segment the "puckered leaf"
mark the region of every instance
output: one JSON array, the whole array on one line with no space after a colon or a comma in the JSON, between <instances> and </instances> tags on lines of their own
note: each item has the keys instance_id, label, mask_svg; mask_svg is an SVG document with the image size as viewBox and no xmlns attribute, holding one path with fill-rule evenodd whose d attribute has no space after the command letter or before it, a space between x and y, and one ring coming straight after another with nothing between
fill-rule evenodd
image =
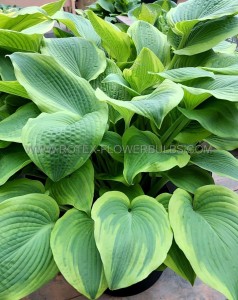
<instances>
[{"instance_id":1,"label":"puckered leaf","mask_svg":"<svg viewBox=\"0 0 238 300\"><path fill-rule=\"evenodd\" d=\"M165 66L169 63L170 59L170 46L168 42L167 41L167 37L155 27L148 23L143 21L137 21L131 25L128 31L128 33L131 37L134 42L137 52L138 55L144 47L148 48L160 59L164 66Z\"/></svg>"},{"instance_id":2,"label":"puckered leaf","mask_svg":"<svg viewBox=\"0 0 238 300\"><path fill-rule=\"evenodd\" d=\"M22 169L24 166L28 165L31 161L27 154L25 152L22 146L17 144L13 144L8 147L0 150L0 185L2 185L13 175L18 171Z\"/></svg>"},{"instance_id":3,"label":"puckered leaf","mask_svg":"<svg viewBox=\"0 0 238 300\"><path fill-rule=\"evenodd\" d=\"M238 13L238 0L211 0L207 1L201 0L191 0L177 6L176 8L171 9L169 13L167 14L167 18L171 26L173 27L174 31L180 34L185 34L189 33L194 26L199 22L208 20L217 19L224 16L234 15Z\"/></svg>"},{"instance_id":4,"label":"puckered leaf","mask_svg":"<svg viewBox=\"0 0 238 300\"><path fill-rule=\"evenodd\" d=\"M0 251L0 295L1 299L8 299L17 300L26 296L36 290L56 276L58 269L54 261L50 245L50 235L55 222L58 218L59 212L58 206L53 199L45 195L39 194L30 194L22 196L15 197L5 201L0 204L0 234L1 238Z\"/></svg>"},{"instance_id":5,"label":"puckered leaf","mask_svg":"<svg viewBox=\"0 0 238 300\"><path fill-rule=\"evenodd\" d=\"M22 129L27 122L29 118L33 118L37 117L40 113L39 109L37 107L34 103L29 103L21 107L14 113L0 122L0 140L14 142L21 142L21 133Z\"/></svg>"},{"instance_id":6,"label":"puckered leaf","mask_svg":"<svg viewBox=\"0 0 238 300\"><path fill-rule=\"evenodd\" d=\"M61 272L67 281L77 290L88 298L91 299L96 299L104 292L107 287L102 263L94 238L94 223L92 219L83 212L75 209L71 209L57 222L52 233L51 245L55 260ZM68 259L64 259L66 255Z\"/></svg>"},{"instance_id":7,"label":"puckered leaf","mask_svg":"<svg viewBox=\"0 0 238 300\"><path fill-rule=\"evenodd\" d=\"M124 162L124 169L123 173L126 180L129 184L132 184L134 177L138 174L142 172L160 172L168 170L176 166L183 167L187 164L190 158L186 151L178 151L162 150L162 146L160 141L158 137L152 133L147 131L141 131L135 128L136 127L132 127L127 130L123 136Z\"/></svg>"},{"instance_id":8,"label":"puckered leaf","mask_svg":"<svg viewBox=\"0 0 238 300\"><path fill-rule=\"evenodd\" d=\"M233 155L228 152L224 150L210 150L208 151L203 151L195 153L191 156L191 162L199 167L222 176L230 178L236 180L238 180L238 159L236 159Z\"/></svg>"},{"instance_id":9,"label":"puckered leaf","mask_svg":"<svg viewBox=\"0 0 238 300\"><path fill-rule=\"evenodd\" d=\"M154 199L145 195L137 197L130 202L129 198L124 194L120 192L108 192L98 199L93 206L92 217L95 222L95 239L103 262L106 278L110 289L117 289L129 286L145 278L163 262L172 243L172 235L169 224L167 214L163 206Z\"/></svg>"},{"instance_id":10,"label":"puckered leaf","mask_svg":"<svg viewBox=\"0 0 238 300\"><path fill-rule=\"evenodd\" d=\"M163 71L164 67L160 60L159 59L151 50L147 48L143 48L137 57L132 66L130 69L124 69L123 74L125 78L133 89L140 93L146 89L156 84L159 80L156 74L152 74L149 72L159 72Z\"/></svg>"},{"instance_id":11,"label":"puckered leaf","mask_svg":"<svg viewBox=\"0 0 238 300\"><path fill-rule=\"evenodd\" d=\"M120 62L126 62L130 56L131 54L131 41L129 36L125 33L121 31L111 24L106 22L91 11L89 10L87 13L88 17L95 30L101 38L102 40L102 44L110 56Z\"/></svg>"},{"instance_id":12,"label":"puckered leaf","mask_svg":"<svg viewBox=\"0 0 238 300\"><path fill-rule=\"evenodd\" d=\"M229 189L219 186L209 185L199 188L195 193L194 199L186 192L180 189L176 190L171 199L169 205L169 210L170 222L173 229L176 242L185 254L199 278L201 278L204 282L222 293L229 299L237 299L238 295L238 281L236 275L238 271L238 264L235 258L238 250L238 195Z\"/></svg>"},{"instance_id":13,"label":"puckered leaf","mask_svg":"<svg viewBox=\"0 0 238 300\"><path fill-rule=\"evenodd\" d=\"M91 210L92 203L94 194L94 170L92 164L89 159L84 165L69 176L55 183L50 180L47 181L47 188L49 191L49 195L56 200L59 205L70 205L76 208L89 214Z\"/></svg>"},{"instance_id":14,"label":"puckered leaf","mask_svg":"<svg viewBox=\"0 0 238 300\"><path fill-rule=\"evenodd\" d=\"M44 186L43 185L40 181L27 179L28 178L20 178L22 179L17 179L10 181L6 182L5 184L0 187L0 203L11 198L19 196L23 196L28 194L37 193L44 194L45 190Z\"/></svg>"},{"instance_id":15,"label":"puckered leaf","mask_svg":"<svg viewBox=\"0 0 238 300\"><path fill-rule=\"evenodd\" d=\"M77 119L66 113L60 112L52 114L43 113L38 117L34 119L30 119L22 130L22 141L26 152L36 165L47 174L50 179L54 181L58 181L81 167L88 159L92 152L100 143L106 129L108 112L104 109L102 110L96 111Z\"/></svg>"},{"instance_id":16,"label":"puckered leaf","mask_svg":"<svg viewBox=\"0 0 238 300\"><path fill-rule=\"evenodd\" d=\"M67 69L68 69L76 75L90 81L90 80L95 79L105 70L106 66L106 58L104 52L96 47L93 43L82 38L70 37L71 38L51 39L44 39L44 47L40 50L43 54L52 56L60 65Z\"/></svg>"},{"instance_id":17,"label":"puckered leaf","mask_svg":"<svg viewBox=\"0 0 238 300\"><path fill-rule=\"evenodd\" d=\"M50 112L67 111L74 115L81 116L94 111L98 109L102 106L96 98L93 90L88 82L84 79L76 76L70 72L68 72L62 67L51 57L39 54L31 54L13 53L11 56L15 70L16 76L18 80L25 88L33 101L42 111Z\"/></svg>"},{"instance_id":18,"label":"puckered leaf","mask_svg":"<svg viewBox=\"0 0 238 300\"><path fill-rule=\"evenodd\" d=\"M101 101L105 101L113 107L123 116L128 124L134 113L141 115L149 119L154 122L157 127L160 128L164 118L170 111L180 103L183 97L183 91L180 86L168 80L166 80L157 88L151 94L139 97L133 98L132 101L123 101L117 100L110 98L99 90L96 91L96 95Z\"/></svg>"}]
</instances>

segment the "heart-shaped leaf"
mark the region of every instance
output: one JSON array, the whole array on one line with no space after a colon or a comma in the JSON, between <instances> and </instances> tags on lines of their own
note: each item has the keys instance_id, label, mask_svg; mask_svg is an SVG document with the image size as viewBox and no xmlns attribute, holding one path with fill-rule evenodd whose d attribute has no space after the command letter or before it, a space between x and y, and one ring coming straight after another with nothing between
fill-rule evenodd
<instances>
[{"instance_id":1,"label":"heart-shaped leaf","mask_svg":"<svg viewBox=\"0 0 238 300\"><path fill-rule=\"evenodd\" d=\"M170 222L174 232L175 241L185 254L199 278L201 278L204 282L222 293L229 299L237 299L238 295L238 281L236 275L238 271L238 264L236 259L238 250L238 195L232 191L221 186L216 186L210 185L199 188L196 192L193 200L190 194L180 189L176 190L171 199L169 205L169 212Z\"/></svg>"},{"instance_id":2,"label":"heart-shaped leaf","mask_svg":"<svg viewBox=\"0 0 238 300\"><path fill-rule=\"evenodd\" d=\"M26 152L37 166L46 173L51 180L58 181L81 167L88 159L92 152L100 143L106 129L107 121L107 109L103 109L84 115L86 116L75 118L69 114L61 112L50 114L43 113L38 117L34 119L30 119L22 130L22 141Z\"/></svg>"},{"instance_id":3,"label":"heart-shaped leaf","mask_svg":"<svg viewBox=\"0 0 238 300\"><path fill-rule=\"evenodd\" d=\"M130 202L129 198L124 194L120 192L108 192L98 199L93 206L92 217L95 222L95 239L103 262L106 278L110 289L117 289L129 286L144 279L154 270L162 264L172 243L172 235L167 214L163 206L154 199L145 195L137 197Z\"/></svg>"},{"instance_id":4,"label":"heart-shaped leaf","mask_svg":"<svg viewBox=\"0 0 238 300\"><path fill-rule=\"evenodd\" d=\"M55 260L61 272L67 281L78 291L89 299L96 299L104 292L107 287L107 282L106 282L101 258L95 243L94 234L94 221L85 213L72 208L57 222L52 233L51 241L51 245L54 257ZM66 255L68 259L64 259Z\"/></svg>"},{"instance_id":5,"label":"heart-shaped leaf","mask_svg":"<svg viewBox=\"0 0 238 300\"><path fill-rule=\"evenodd\" d=\"M58 269L54 261L52 252L50 246L50 235L55 222L58 219L59 211L57 204L53 199L45 195L39 194L30 194L18 197L15 197L5 201L0 204L0 235L1 239L0 248L0 295L1 299L7 299L18 300L38 289L56 276Z\"/></svg>"}]
</instances>

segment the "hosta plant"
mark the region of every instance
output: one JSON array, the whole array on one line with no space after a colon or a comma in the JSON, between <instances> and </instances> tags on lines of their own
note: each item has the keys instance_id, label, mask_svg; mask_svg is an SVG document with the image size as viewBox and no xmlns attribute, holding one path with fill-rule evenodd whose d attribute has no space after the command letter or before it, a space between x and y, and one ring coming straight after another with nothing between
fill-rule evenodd
<instances>
[{"instance_id":1,"label":"hosta plant","mask_svg":"<svg viewBox=\"0 0 238 300\"><path fill-rule=\"evenodd\" d=\"M125 32L88 11L87 19L57 10L63 5L62 0L40 8L28 8L10 16L0 17L0 76L0 238L0 300L17 300L33 292L52 279L59 271L74 288L90 299L96 299L108 288L115 290L129 286L144 279L154 270L165 265L193 284L196 276L232 300L238 299L238 263L236 258L238 250L238 195L223 186L215 186L211 173L238 180L238 161L229 151L238 148L238 57L233 46L222 41L238 33L238 0L190 0L168 11L166 17L168 26L167 35L146 21L138 20ZM58 39L43 38L43 34L53 26L55 21L67 26L69 31L54 29ZM165 185L171 181L176 188L173 193L165 192Z\"/></svg>"}]
</instances>

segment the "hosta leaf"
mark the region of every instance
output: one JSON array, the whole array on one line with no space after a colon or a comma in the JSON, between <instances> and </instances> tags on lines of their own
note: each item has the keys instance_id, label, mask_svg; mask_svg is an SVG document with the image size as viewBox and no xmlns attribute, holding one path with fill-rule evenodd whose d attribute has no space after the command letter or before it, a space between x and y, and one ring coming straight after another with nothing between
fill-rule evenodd
<instances>
[{"instance_id":1,"label":"hosta leaf","mask_svg":"<svg viewBox=\"0 0 238 300\"><path fill-rule=\"evenodd\" d=\"M190 263L184 254L181 250L177 245L175 241L173 241L172 245L164 262L165 265L171 269L177 274L183 278L188 281L193 285L196 278L196 275Z\"/></svg>"},{"instance_id":2,"label":"hosta leaf","mask_svg":"<svg viewBox=\"0 0 238 300\"><path fill-rule=\"evenodd\" d=\"M122 78L122 72L119 68L114 61L107 59L107 64L106 68L104 72L98 76L96 80L92 80L90 83L95 90L99 88L103 91L110 97L114 99L123 100L130 100L131 98L130 92L128 91L128 87L124 87L123 85L119 85L119 82L115 83L114 81L109 79L108 77L110 76L114 76L114 79L118 74L118 77Z\"/></svg>"},{"instance_id":3,"label":"hosta leaf","mask_svg":"<svg viewBox=\"0 0 238 300\"><path fill-rule=\"evenodd\" d=\"M238 148L238 139L232 138L221 138L217 136L213 135L206 137L205 140L205 141L215 148L219 150L226 150L230 151L234 150Z\"/></svg>"},{"instance_id":4,"label":"hosta leaf","mask_svg":"<svg viewBox=\"0 0 238 300\"><path fill-rule=\"evenodd\" d=\"M156 3L157 4L151 3L147 3L149 4L142 3L141 5L136 7L136 8L129 11L128 15L130 18L140 20L145 21L153 25L154 25L158 17L158 16L161 12L161 7Z\"/></svg>"},{"instance_id":5,"label":"hosta leaf","mask_svg":"<svg viewBox=\"0 0 238 300\"><path fill-rule=\"evenodd\" d=\"M238 32L237 26L238 26L238 17L229 17L210 21L196 25L189 36L186 43L181 49L174 51L174 53L181 55L192 55L207 51L216 45L220 42L225 40L227 38L236 35Z\"/></svg>"},{"instance_id":6,"label":"hosta leaf","mask_svg":"<svg viewBox=\"0 0 238 300\"><path fill-rule=\"evenodd\" d=\"M199 123L195 121L191 121L175 138L176 141L183 144L189 144L187 145L195 144L201 142L201 140L205 139L210 136L211 136L211 133L202 127Z\"/></svg>"},{"instance_id":7,"label":"hosta leaf","mask_svg":"<svg viewBox=\"0 0 238 300\"><path fill-rule=\"evenodd\" d=\"M236 55L230 55L222 53L217 53L207 59L203 65L203 69L216 73L221 74L234 75L238 75L238 56Z\"/></svg>"},{"instance_id":8,"label":"hosta leaf","mask_svg":"<svg viewBox=\"0 0 238 300\"><path fill-rule=\"evenodd\" d=\"M181 88L176 84L166 79L156 90L154 90L151 94L135 98L131 101L123 101L112 99L108 97L100 91L96 91L96 94L99 100L105 101L116 109L125 119L128 123L134 113L144 116L153 121L159 129L166 115L175 107L180 103L183 97L183 92Z\"/></svg>"},{"instance_id":9,"label":"hosta leaf","mask_svg":"<svg viewBox=\"0 0 238 300\"><path fill-rule=\"evenodd\" d=\"M176 167L166 172L165 171L165 176L175 185L178 187L183 189L191 193L194 193L196 189L205 185L214 184L214 181L211 175L206 171L198 167L193 165L188 165L190 166L184 166L186 167L179 169L181 168Z\"/></svg>"},{"instance_id":10,"label":"hosta leaf","mask_svg":"<svg viewBox=\"0 0 238 300\"><path fill-rule=\"evenodd\" d=\"M19 32L13 31L12 30L0 29L0 49L8 50L12 52L17 51L24 52L39 52L39 50L42 38L42 35L38 34L32 34L30 35Z\"/></svg>"},{"instance_id":11,"label":"hosta leaf","mask_svg":"<svg viewBox=\"0 0 238 300\"><path fill-rule=\"evenodd\" d=\"M185 254L192 266L195 272L204 282L222 293L229 299L237 299L238 295L237 282L237 278L238 264L235 258L238 250L238 197L236 193L224 187L210 185L199 188L195 193L194 199L186 192L180 189L176 190L170 201L169 208L169 214L170 220L174 233L175 241Z\"/></svg>"},{"instance_id":12,"label":"hosta leaf","mask_svg":"<svg viewBox=\"0 0 238 300\"><path fill-rule=\"evenodd\" d=\"M20 32L30 35L33 34L43 34L47 33L52 30L53 26L54 28L55 21L53 20L49 20L45 21L35 25L23 30L23 31Z\"/></svg>"},{"instance_id":13,"label":"hosta leaf","mask_svg":"<svg viewBox=\"0 0 238 300\"><path fill-rule=\"evenodd\" d=\"M233 103L228 101L224 101L215 99L210 99L204 102L195 109L191 110L180 108L179 109L187 118L198 121L205 129L214 134L218 136L226 138L232 137L238 139L238 134L237 130L233 125L237 123L238 117L238 107L237 103ZM219 122L214 122L214 120L219 120Z\"/></svg>"},{"instance_id":14,"label":"hosta leaf","mask_svg":"<svg viewBox=\"0 0 238 300\"><path fill-rule=\"evenodd\" d=\"M66 280L77 290L88 298L91 299L96 299L104 292L107 287L102 263L94 238L94 223L92 219L83 212L75 209L71 209L57 222L52 233L51 245L55 260L61 272ZM64 259L66 255L68 259Z\"/></svg>"},{"instance_id":15,"label":"hosta leaf","mask_svg":"<svg viewBox=\"0 0 238 300\"><path fill-rule=\"evenodd\" d=\"M142 172L160 172L168 170L176 166L183 167L187 164L190 158L186 151L173 151L167 150L163 151L161 143L157 136L150 132L146 131L141 131L135 128L136 127L132 127L127 130L123 136L124 162L124 169L123 173L126 180L130 184L132 184L134 177L138 174Z\"/></svg>"},{"instance_id":16,"label":"hosta leaf","mask_svg":"<svg viewBox=\"0 0 238 300\"><path fill-rule=\"evenodd\" d=\"M50 180L47 181L47 188L49 191L49 195L56 200L59 205L70 205L76 208L89 214L91 210L92 203L94 194L94 170L92 164L89 159L83 166L70 175L63 179L55 183Z\"/></svg>"},{"instance_id":17,"label":"hosta leaf","mask_svg":"<svg viewBox=\"0 0 238 300\"><path fill-rule=\"evenodd\" d=\"M23 148L21 145L13 144L12 145L4 149L0 149L0 185L2 185L13 175L31 162L30 158L28 157Z\"/></svg>"},{"instance_id":18,"label":"hosta leaf","mask_svg":"<svg viewBox=\"0 0 238 300\"><path fill-rule=\"evenodd\" d=\"M0 81L0 92L8 93L14 95L19 96L25 98L29 98L29 97L25 89L16 81Z\"/></svg>"},{"instance_id":19,"label":"hosta leaf","mask_svg":"<svg viewBox=\"0 0 238 300\"><path fill-rule=\"evenodd\" d=\"M18 80L26 89L31 98L40 109L47 112L67 111L74 115L81 116L96 110L103 106L97 100L94 94L94 91L86 80L78 77L71 73L66 71L65 69L55 62L55 60L51 57L39 54L19 54L14 53L11 56L15 70L16 76Z\"/></svg>"},{"instance_id":20,"label":"hosta leaf","mask_svg":"<svg viewBox=\"0 0 238 300\"><path fill-rule=\"evenodd\" d=\"M146 89L156 84L159 80L156 74L151 74L148 72L159 72L163 71L164 67L160 60L159 59L151 50L147 48L143 48L137 57L132 66L130 69L124 69L123 74L125 78L133 89L140 93Z\"/></svg>"},{"instance_id":21,"label":"hosta leaf","mask_svg":"<svg viewBox=\"0 0 238 300\"><path fill-rule=\"evenodd\" d=\"M236 180L238 180L238 161L233 155L226 151L222 150L211 150L209 151L203 151L196 153L194 153L191 157L191 162L199 167L222 176L230 178Z\"/></svg>"},{"instance_id":22,"label":"hosta leaf","mask_svg":"<svg viewBox=\"0 0 238 300\"><path fill-rule=\"evenodd\" d=\"M157 75L163 78L171 80L175 82L181 82L190 80L194 79L207 77L210 78L214 78L214 74L211 72L205 71L204 73L204 70L198 68L188 67L184 67L186 68L181 68L177 69L169 70L162 72L158 73Z\"/></svg>"},{"instance_id":23,"label":"hosta leaf","mask_svg":"<svg viewBox=\"0 0 238 300\"><path fill-rule=\"evenodd\" d=\"M82 38L70 37L71 38L51 39L44 39L44 47L40 50L43 54L52 56L60 65L74 73L76 75L90 81L90 80L95 79L105 70L106 66L106 58L104 52L96 47L93 43Z\"/></svg>"},{"instance_id":24,"label":"hosta leaf","mask_svg":"<svg viewBox=\"0 0 238 300\"><path fill-rule=\"evenodd\" d=\"M210 78L208 79L204 78L200 79L195 79L191 81L189 81L182 87L191 93L196 95L207 94L213 95L215 98L225 100L237 102L238 84L238 76L220 75L215 75L214 79Z\"/></svg>"},{"instance_id":25,"label":"hosta leaf","mask_svg":"<svg viewBox=\"0 0 238 300\"><path fill-rule=\"evenodd\" d=\"M11 13L6 14L2 13L0 13L0 28L19 32L34 25L44 21L47 20L47 16L45 11L41 8L36 6L32 6L30 7L26 7L15 12L11 14Z\"/></svg>"},{"instance_id":26,"label":"hosta leaf","mask_svg":"<svg viewBox=\"0 0 238 300\"><path fill-rule=\"evenodd\" d=\"M22 130L22 140L25 150L34 163L53 181L57 181L72 173L82 166L88 159L92 152L100 143L106 129L107 121L107 110L99 110L86 115L78 119L73 118L71 115L61 112L50 114L43 113L38 117L34 119L30 119Z\"/></svg>"},{"instance_id":27,"label":"hosta leaf","mask_svg":"<svg viewBox=\"0 0 238 300\"><path fill-rule=\"evenodd\" d=\"M0 51L0 78L4 81L11 81L16 80L15 73L14 75L14 70L11 61L10 62L9 57L6 57L6 53L3 52L2 54Z\"/></svg>"},{"instance_id":28,"label":"hosta leaf","mask_svg":"<svg viewBox=\"0 0 238 300\"><path fill-rule=\"evenodd\" d=\"M215 46L213 47L213 51L219 54L219 53L228 54L235 54L237 45L235 44L237 43L232 43L227 41L223 41L221 42Z\"/></svg>"},{"instance_id":29,"label":"hosta leaf","mask_svg":"<svg viewBox=\"0 0 238 300\"><path fill-rule=\"evenodd\" d=\"M46 11L49 16L51 16L57 12L58 11L62 9L64 4L67 1L65 0L58 0L60 1L56 1L49 3L48 3L40 7L45 11Z\"/></svg>"},{"instance_id":30,"label":"hosta leaf","mask_svg":"<svg viewBox=\"0 0 238 300\"><path fill-rule=\"evenodd\" d=\"M211 20L213 19L217 19L224 16L235 15L238 11L238 0L212 0L208 1L200 0L191 0L181 4L175 8L171 9L169 13L167 14L167 18L170 24L174 29L174 31L180 34L188 34L194 26L201 21Z\"/></svg>"},{"instance_id":31,"label":"hosta leaf","mask_svg":"<svg viewBox=\"0 0 238 300\"><path fill-rule=\"evenodd\" d=\"M106 151L116 160L120 162L123 162L123 154L122 139L120 135L115 132L111 131L107 131L104 135L102 140L100 144L100 148L101 147Z\"/></svg>"},{"instance_id":32,"label":"hosta leaf","mask_svg":"<svg viewBox=\"0 0 238 300\"><path fill-rule=\"evenodd\" d=\"M23 196L29 194L38 193L43 194L45 193L45 189L43 185L40 181L27 179L28 178L20 178L22 179L17 179L10 181L6 182L5 184L0 187L0 203L11 198L19 196Z\"/></svg>"},{"instance_id":33,"label":"hosta leaf","mask_svg":"<svg viewBox=\"0 0 238 300\"><path fill-rule=\"evenodd\" d=\"M170 46L168 42L167 41L167 37L155 27L152 25L146 22L142 21L137 21L131 25L128 31L128 33L131 37L135 45L137 52L138 55L144 47L148 48L160 59L164 66L165 66L169 63L170 59Z\"/></svg>"},{"instance_id":34,"label":"hosta leaf","mask_svg":"<svg viewBox=\"0 0 238 300\"><path fill-rule=\"evenodd\" d=\"M18 300L38 289L56 276L58 269L54 261L50 245L50 237L53 226L58 217L59 213L58 207L53 199L45 195L37 194L31 194L12 198L0 204L0 234L1 238L0 251L0 295L1 299L6 299Z\"/></svg>"},{"instance_id":35,"label":"hosta leaf","mask_svg":"<svg viewBox=\"0 0 238 300\"><path fill-rule=\"evenodd\" d=\"M111 24L106 22L91 11L89 10L87 13L88 17L95 30L101 38L103 47L105 48L109 55L110 56L120 62L124 62L128 60L128 59L131 54L131 41L129 36L125 33L121 31Z\"/></svg>"},{"instance_id":36,"label":"hosta leaf","mask_svg":"<svg viewBox=\"0 0 238 300\"><path fill-rule=\"evenodd\" d=\"M145 195L137 197L130 202L129 198L124 194L120 192L108 192L98 199L93 206L92 217L95 222L95 239L103 262L106 278L110 289L117 289L129 286L145 278L163 262L172 243L172 235L169 224L167 214L163 206L154 199Z\"/></svg>"},{"instance_id":37,"label":"hosta leaf","mask_svg":"<svg viewBox=\"0 0 238 300\"><path fill-rule=\"evenodd\" d=\"M33 118L37 117L40 113L39 109L37 107L34 103L29 103L23 106L22 106L14 113L0 122L0 140L20 143L21 141L21 133L22 129L27 122L29 118Z\"/></svg>"},{"instance_id":38,"label":"hosta leaf","mask_svg":"<svg viewBox=\"0 0 238 300\"><path fill-rule=\"evenodd\" d=\"M92 25L89 20L81 16L78 16L67 12L59 11L57 13L52 16L52 18L64 24L71 31L72 31L75 36L82 37L88 40L93 42L98 45L100 45L101 41L101 39L94 29Z\"/></svg>"}]
</instances>

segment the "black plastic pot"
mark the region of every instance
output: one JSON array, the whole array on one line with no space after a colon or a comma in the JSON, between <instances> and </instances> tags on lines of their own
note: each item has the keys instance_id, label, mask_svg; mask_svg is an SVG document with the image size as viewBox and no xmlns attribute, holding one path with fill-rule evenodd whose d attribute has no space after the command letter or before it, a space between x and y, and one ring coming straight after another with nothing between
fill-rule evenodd
<instances>
[{"instance_id":1,"label":"black plastic pot","mask_svg":"<svg viewBox=\"0 0 238 300\"><path fill-rule=\"evenodd\" d=\"M132 296L143 292L149 288L154 285L155 282L159 279L162 274L162 272L160 271L153 271L147 278L133 285L126 288L124 288L112 291L108 289L105 292L105 294L116 297L123 297Z\"/></svg>"}]
</instances>

